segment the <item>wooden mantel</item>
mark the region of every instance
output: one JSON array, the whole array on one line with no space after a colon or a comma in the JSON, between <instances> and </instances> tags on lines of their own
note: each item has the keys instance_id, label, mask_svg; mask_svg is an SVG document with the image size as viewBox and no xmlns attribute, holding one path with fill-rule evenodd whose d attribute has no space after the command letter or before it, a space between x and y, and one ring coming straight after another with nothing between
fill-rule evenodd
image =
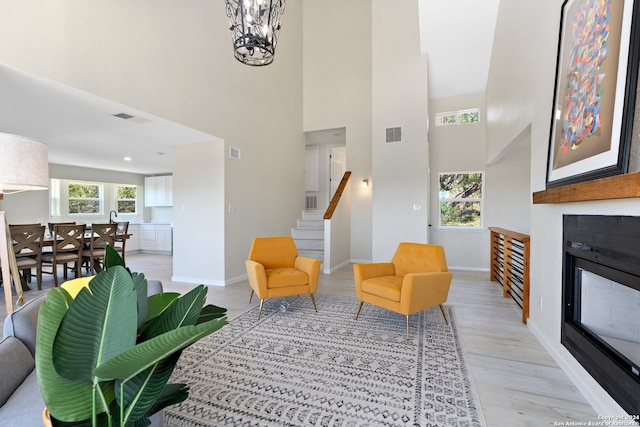
<instances>
[{"instance_id":1,"label":"wooden mantel","mask_svg":"<svg viewBox=\"0 0 640 427\"><path fill-rule=\"evenodd\" d=\"M616 199L640 197L640 172L635 172L564 186L545 190L533 193L533 204L543 204L573 202Z\"/></svg>"}]
</instances>

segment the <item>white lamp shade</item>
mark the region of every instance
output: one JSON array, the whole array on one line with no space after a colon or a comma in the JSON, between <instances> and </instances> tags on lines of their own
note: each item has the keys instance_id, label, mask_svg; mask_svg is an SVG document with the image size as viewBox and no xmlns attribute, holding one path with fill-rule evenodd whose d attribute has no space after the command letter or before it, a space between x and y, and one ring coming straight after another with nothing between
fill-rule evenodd
<instances>
[{"instance_id":1,"label":"white lamp shade","mask_svg":"<svg viewBox=\"0 0 640 427\"><path fill-rule=\"evenodd\" d=\"M0 193L8 193L27 190L43 190L48 188L49 184L48 153L48 149L45 143L26 137L4 133L0 133Z\"/></svg>"}]
</instances>

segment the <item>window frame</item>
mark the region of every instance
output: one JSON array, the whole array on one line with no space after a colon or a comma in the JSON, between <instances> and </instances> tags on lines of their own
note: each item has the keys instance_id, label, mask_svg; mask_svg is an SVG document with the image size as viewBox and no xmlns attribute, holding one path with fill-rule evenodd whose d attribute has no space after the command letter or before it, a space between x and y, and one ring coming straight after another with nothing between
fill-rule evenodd
<instances>
[{"instance_id":1,"label":"window frame","mask_svg":"<svg viewBox=\"0 0 640 427\"><path fill-rule=\"evenodd\" d=\"M90 216L103 215L104 211L104 185L100 183L82 181L70 180L67 185L67 202L66 200L67 208L67 212L69 216ZM83 197L71 197L70 186L75 184L80 185L90 186L94 186L98 188L98 192L99 194L97 198ZM98 201L98 212L71 212L70 203L75 200L79 200Z\"/></svg>"},{"instance_id":2,"label":"window frame","mask_svg":"<svg viewBox=\"0 0 640 427\"><path fill-rule=\"evenodd\" d=\"M480 230L484 229L484 208L485 186L485 180L486 176L485 171L479 170L474 170L470 171L442 172L438 172L438 227L443 229L466 230ZM481 186L480 191L482 196L479 198L443 198L440 190L441 176L446 175L467 175L470 174L481 174ZM450 202L456 203L471 202L478 202L480 207L480 221L479 225L442 225L442 203L448 203Z\"/></svg>"},{"instance_id":3,"label":"window frame","mask_svg":"<svg viewBox=\"0 0 640 427\"><path fill-rule=\"evenodd\" d=\"M118 215L138 215L138 198L139 186L134 184L114 184L114 199L115 209ZM119 198L119 188L123 187L133 187L136 193L134 198L132 199L123 198ZM121 212L119 209L119 201L134 201L134 212Z\"/></svg>"},{"instance_id":4,"label":"window frame","mask_svg":"<svg viewBox=\"0 0 640 427\"><path fill-rule=\"evenodd\" d=\"M456 125L475 124L480 122L480 108L472 108L463 110L453 111L438 113L435 114L435 126L447 126ZM473 114L477 114L477 120L468 122L460 122L460 116L467 114Z\"/></svg>"}]
</instances>

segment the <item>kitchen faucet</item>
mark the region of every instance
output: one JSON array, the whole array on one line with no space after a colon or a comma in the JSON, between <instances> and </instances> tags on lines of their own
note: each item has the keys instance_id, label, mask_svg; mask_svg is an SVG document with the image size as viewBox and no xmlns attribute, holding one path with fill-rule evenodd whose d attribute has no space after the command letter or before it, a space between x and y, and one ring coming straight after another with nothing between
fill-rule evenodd
<instances>
[{"instance_id":1,"label":"kitchen faucet","mask_svg":"<svg viewBox=\"0 0 640 427\"><path fill-rule=\"evenodd\" d=\"M111 210L109 214L109 221L110 223L114 223L114 219L113 221L112 216L113 213L116 218L118 216L116 211L115 210Z\"/></svg>"}]
</instances>

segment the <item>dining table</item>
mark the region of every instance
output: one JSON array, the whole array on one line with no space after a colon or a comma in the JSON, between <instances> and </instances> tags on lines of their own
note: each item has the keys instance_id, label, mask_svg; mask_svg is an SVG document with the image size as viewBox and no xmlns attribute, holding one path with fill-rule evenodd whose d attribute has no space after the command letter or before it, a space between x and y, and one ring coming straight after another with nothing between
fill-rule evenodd
<instances>
[{"instance_id":1,"label":"dining table","mask_svg":"<svg viewBox=\"0 0 640 427\"><path fill-rule=\"evenodd\" d=\"M54 243L54 238L51 236L45 236L42 246L44 251L49 251ZM86 248L88 248L90 244L92 239L98 237L98 236L90 231L89 231L84 234L84 243ZM115 242L122 242L130 238L132 234L122 233L118 233L115 238ZM20 280L22 287L22 291L27 291L31 290L28 285L26 280ZM97 268L96 271L100 271Z\"/></svg>"},{"instance_id":2,"label":"dining table","mask_svg":"<svg viewBox=\"0 0 640 427\"><path fill-rule=\"evenodd\" d=\"M15 255L12 249L12 245L7 245L6 256L2 255L2 259L9 259L8 265L2 265L7 268L7 274L3 273L3 278L13 277L15 284L20 283L22 286L16 286L16 291L19 305L24 303L23 291L28 291L32 289L27 285L27 280L22 280L19 273L15 260ZM7 312L11 312L13 308L11 286L7 286L3 286L5 290L4 293L7 300ZM42 245L43 251L49 251L54 243L53 237L46 234ZM130 238L132 234L124 233L117 233L115 239L116 242L122 242ZM85 233L84 238L85 244L90 244L92 239L98 236L89 230ZM7 241L10 241L10 236L8 226L5 220L5 224L2 224L7 236Z\"/></svg>"}]
</instances>

